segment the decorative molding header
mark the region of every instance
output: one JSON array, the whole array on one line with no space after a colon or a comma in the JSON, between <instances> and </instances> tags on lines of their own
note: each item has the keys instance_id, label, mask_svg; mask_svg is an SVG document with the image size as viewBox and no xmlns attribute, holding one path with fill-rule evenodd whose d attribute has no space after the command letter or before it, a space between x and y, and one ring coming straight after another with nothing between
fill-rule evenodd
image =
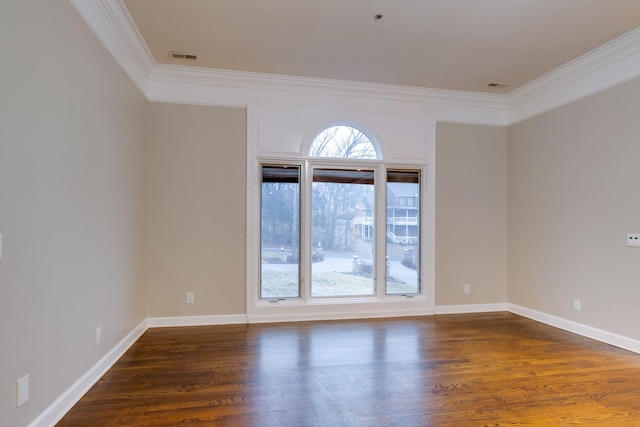
<instances>
[{"instance_id":1,"label":"decorative molding header","mask_svg":"<svg viewBox=\"0 0 640 427\"><path fill-rule=\"evenodd\" d=\"M94 32L147 99L158 102L244 107L249 105L294 108L334 109L337 104L343 109L356 111L366 109L368 113L387 115L405 115L411 117L433 117L436 121L505 126L524 120L640 76L640 27L586 54L507 94L503 95L322 79L211 69L173 65L161 65L156 63L122 0L70 0Z\"/></svg>"}]
</instances>

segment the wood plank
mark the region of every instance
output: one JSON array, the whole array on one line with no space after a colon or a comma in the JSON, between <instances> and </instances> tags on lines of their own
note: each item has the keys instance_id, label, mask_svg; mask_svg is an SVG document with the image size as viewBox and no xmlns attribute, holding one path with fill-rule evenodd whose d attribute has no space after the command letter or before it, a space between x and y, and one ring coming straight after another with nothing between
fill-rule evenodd
<instances>
[{"instance_id":1,"label":"wood plank","mask_svg":"<svg viewBox=\"0 0 640 427\"><path fill-rule=\"evenodd\" d=\"M234 426L437 426L516 425L559 426L574 424L625 426L640 425L640 355L588 339L508 313L487 313L386 319L149 329L57 425L61 426L164 426L189 425Z\"/></svg>"}]
</instances>

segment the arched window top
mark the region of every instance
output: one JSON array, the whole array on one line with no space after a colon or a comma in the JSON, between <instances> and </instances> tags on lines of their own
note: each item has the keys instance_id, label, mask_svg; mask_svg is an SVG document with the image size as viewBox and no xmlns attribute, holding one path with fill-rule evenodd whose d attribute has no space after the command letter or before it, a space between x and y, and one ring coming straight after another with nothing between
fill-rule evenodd
<instances>
[{"instance_id":1,"label":"arched window top","mask_svg":"<svg viewBox=\"0 0 640 427\"><path fill-rule=\"evenodd\" d=\"M374 144L368 136L364 132L357 128L349 125L336 125L325 129L317 135L310 147L309 154L312 157L323 157L351 159L378 159L379 155Z\"/></svg>"}]
</instances>

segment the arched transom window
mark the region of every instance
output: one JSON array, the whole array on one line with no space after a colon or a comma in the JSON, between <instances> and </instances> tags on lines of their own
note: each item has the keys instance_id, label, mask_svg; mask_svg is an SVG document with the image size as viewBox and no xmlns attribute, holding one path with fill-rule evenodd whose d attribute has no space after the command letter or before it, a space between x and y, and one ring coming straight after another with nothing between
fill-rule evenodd
<instances>
[{"instance_id":1,"label":"arched transom window","mask_svg":"<svg viewBox=\"0 0 640 427\"><path fill-rule=\"evenodd\" d=\"M369 137L362 131L356 127L345 125L336 125L323 130L315 139L311 145L309 155L312 157L323 157L353 159L377 159L381 156L379 156L375 146Z\"/></svg>"}]
</instances>

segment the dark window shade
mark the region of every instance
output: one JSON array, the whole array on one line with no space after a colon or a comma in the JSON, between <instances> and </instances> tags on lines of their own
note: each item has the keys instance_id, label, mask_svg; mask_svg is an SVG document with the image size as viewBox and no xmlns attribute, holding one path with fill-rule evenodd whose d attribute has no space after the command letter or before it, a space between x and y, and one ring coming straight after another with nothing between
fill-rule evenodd
<instances>
[{"instance_id":1,"label":"dark window shade","mask_svg":"<svg viewBox=\"0 0 640 427\"><path fill-rule=\"evenodd\" d=\"M413 183L419 183L420 177L420 171L387 171L387 182Z\"/></svg>"},{"instance_id":2,"label":"dark window shade","mask_svg":"<svg viewBox=\"0 0 640 427\"><path fill-rule=\"evenodd\" d=\"M356 184L374 184L374 171L364 170L366 171L350 170L326 169L314 169L313 174L313 182L345 183Z\"/></svg>"},{"instance_id":3,"label":"dark window shade","mask_svg":"<svg viewBox=\"0 0 640 427\"><path fill-rule=\"evenodd\" d=\"M269 183L267 182L284 183L300 183L300 172L298 166L290 166L286 167L282 166L262 166L262 182Z\"/></svg>"}]
</instances>

